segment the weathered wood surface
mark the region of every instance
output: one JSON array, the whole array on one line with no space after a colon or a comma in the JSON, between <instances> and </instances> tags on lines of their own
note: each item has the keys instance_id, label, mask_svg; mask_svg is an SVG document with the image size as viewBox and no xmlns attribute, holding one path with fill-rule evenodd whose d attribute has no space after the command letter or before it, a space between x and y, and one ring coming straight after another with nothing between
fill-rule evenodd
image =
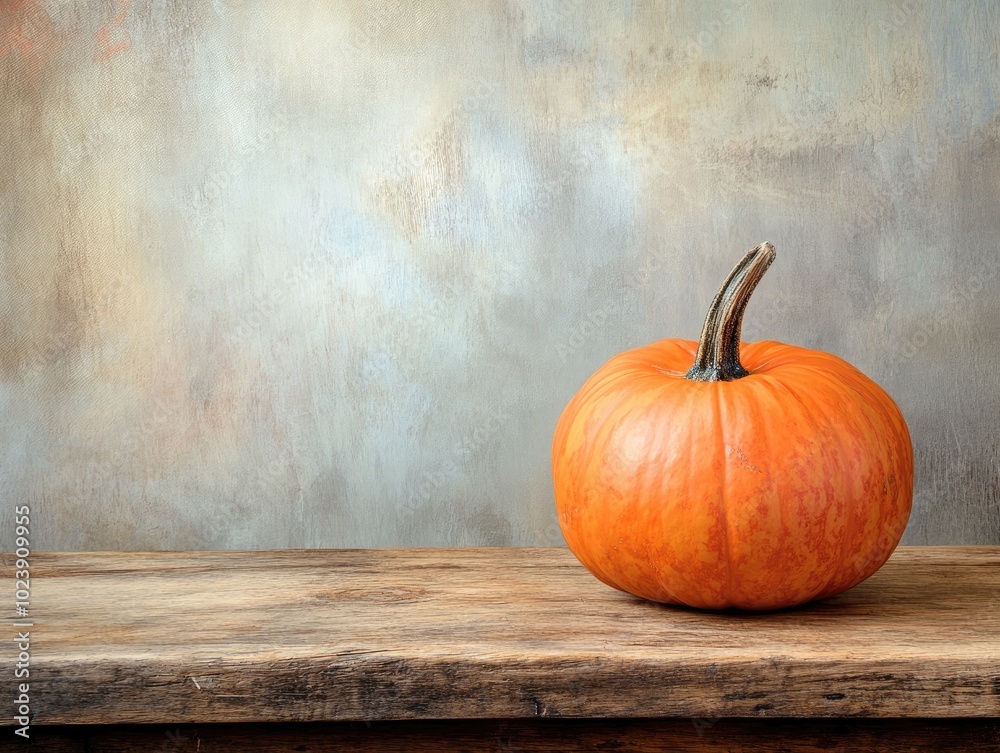
<instances>
[{"instance_id":1,"label":"weathered wood surface","mask_svg":"<svg viewBox=\"0 0 1000 753\"><path fill-rule=\"evenodd\" d=\"M991 717L1000 716L1000 548L995 547L902 548L870 581L834 599L785 612L765 614L703 613L642 602L596 582L564 548L35 554L32 561L32 706L35 724L148 724L575 716L580 717ZM9 575L13 557L2 556Z\"/></svg>"},{"instance_id":2,"label":"weathered wood surface","mask_svg":"<svg viewBox=\"0 0 1000 753\"><path fill-rule=\"evenodd\" d=\"M892 720L740 719L653 719L613 720L521 719L515 720L357 722L259 725L197 725L111 728L89 727L72 729L46 728L35 732L35 744L48 753L274 753L488 753L579 753L605 750L620 753L661 753L665 751L745 753L888 753L959 751L963 753L996 753L1000 748L1000 721L979 719ZM23 751L25 746L14 741L0 743L0 753Z\"/></svg>"}]
</instances>

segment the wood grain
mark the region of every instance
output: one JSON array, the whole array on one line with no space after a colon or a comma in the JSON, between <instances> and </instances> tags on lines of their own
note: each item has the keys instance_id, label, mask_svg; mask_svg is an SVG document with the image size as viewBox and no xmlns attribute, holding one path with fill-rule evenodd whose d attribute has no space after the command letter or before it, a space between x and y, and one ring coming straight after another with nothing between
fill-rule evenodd
<instances>
[{"instance_id":1,"label":"wood grain","mask_svg":"<svg viewBox=\"0 0 1000 753\"><path fill-rule=\"evenodd\" d=\"M108 729L88 727L62 733L66 747L51 747L57 738L51 733L42 737L47 752L140 753L163 751L170 753L306 753L441 753L452 751L467 753L573 753L608 749L620 753L661 753L665 751L745 753L858 753L960 750L964 753L995 753L1000 747L1000 724L995 720L899 720L697 719L579 720L535 719L528 720L426 721L255 725L196 725ZM0 744L0 753L24 749L16 743Z\"/></svg>"},{"instance_id":2,"label":"wood grain","mask_svg":"<svg viewBox=\"0 0 1000 753\"><path fill-rule=\"evenodd\" d=\"M901 548L872 579L833 600L770 614L704 613L643 602L599 584L562 548L535 548L36 554L32 562L32 706L35 724L147 724L549 717L1000 717L1000 548L996 547ZM2 561L9 576L13 557L5 554Z\"/></svg>"}]
</instances>

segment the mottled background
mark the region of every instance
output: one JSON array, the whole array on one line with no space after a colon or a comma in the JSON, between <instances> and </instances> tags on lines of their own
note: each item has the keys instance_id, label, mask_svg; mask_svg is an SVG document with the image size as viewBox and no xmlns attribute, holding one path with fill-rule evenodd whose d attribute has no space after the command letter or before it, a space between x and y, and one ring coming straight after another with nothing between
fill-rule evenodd
<instances>
[{"instance_id":1,"label":"mottled background","mask_svg":"<svg viewBox=\"0 0 1000 753\"><path fill-rule=\"evenodd\" d=\"M918 462L915 505L905 543L1000 543L998 192L1000 185L1000 6L991 2L583 2L579 0L452 2L5 0L0 5L0 366L1 534L11 546L14 502L32 505L35 549L248 548L559 543L549 471L549 443L558 413L587 376L615 352L664 337L695 337L715 289L743 251L766 238L780 254L748 310L745 334L832 350L886 386L909 420Z\"/></svg>"}]
</instances>

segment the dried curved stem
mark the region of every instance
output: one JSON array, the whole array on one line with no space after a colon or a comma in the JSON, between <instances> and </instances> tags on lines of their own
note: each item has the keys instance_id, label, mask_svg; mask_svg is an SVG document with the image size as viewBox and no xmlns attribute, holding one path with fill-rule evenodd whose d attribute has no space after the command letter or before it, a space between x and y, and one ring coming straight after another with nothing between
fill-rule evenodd
<instances>
[{"instance_id":1,"label":"dried curved stem","mask_svg":"<svg viewBox=\"0 0 1000 753\"><path fill-rule=\"evenodd\" d=\"M777 255L771 243L764 242L748 252L734 268L713 300L704 324L695 361L685 377L697 381L730 381L747 376L749 372L742 366L739 356L740 336L743 316L748 302L756 286Z\"/></svg>"}]
</instances>

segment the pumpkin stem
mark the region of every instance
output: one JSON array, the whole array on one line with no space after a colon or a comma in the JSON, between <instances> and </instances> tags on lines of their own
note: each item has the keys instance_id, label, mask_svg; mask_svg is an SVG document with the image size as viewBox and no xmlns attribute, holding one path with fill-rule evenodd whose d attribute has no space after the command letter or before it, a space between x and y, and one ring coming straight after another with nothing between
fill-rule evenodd
<instances>
[{"instance_id":1,"label":"pumpkin stem","mask_svg":"<svg viewBox=\"0 0 1000 753\"><path fill-rule=\"evenodd\" d=\"M695 361L685 377L695 381L731 381L750 375L742 365L739 356L740 337L743 315L751 294L777 255L771 243L764 242L748 252L734 268L713 300L704 324Z\"/></svg>"}]
</instances>

